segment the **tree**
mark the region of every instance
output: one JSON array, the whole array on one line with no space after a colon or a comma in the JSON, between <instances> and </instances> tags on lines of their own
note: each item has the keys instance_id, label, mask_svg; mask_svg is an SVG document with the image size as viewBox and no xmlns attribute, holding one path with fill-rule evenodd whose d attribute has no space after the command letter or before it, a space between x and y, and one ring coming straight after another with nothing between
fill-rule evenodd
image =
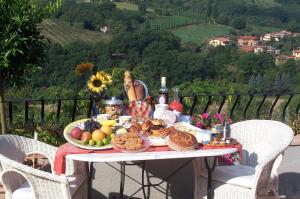
<instances>
[{"instance_id":1,"label":"tree","mask_svg":"<svg viewBox=\"0 0 300 199\"><path fill-rule=\"evenodd\" d=\"M38 66L42 59L43 53L43 38L38 27L38 24L51 13L54 13L61 6L61 0L55 0L55 2L51 1L44 5L44 2L36 0L0 0L0 109L1 127L2 133L6 133L6 125L4 105L5 86L9 84L20 84L30 73L38 68Z\"/></svg>"},{"instance_id":2,"label":"tree","mask_svg":"<svg viewBox=\"0 0 300 199\"><path fill-rule=\"evenodd\" d=\"M239 18L235 18L231 21L231 25L235 28L241 30L241 29L245 29L246 25L246 20L242 18L238 17Z\"/></svg>"}]
</instances>

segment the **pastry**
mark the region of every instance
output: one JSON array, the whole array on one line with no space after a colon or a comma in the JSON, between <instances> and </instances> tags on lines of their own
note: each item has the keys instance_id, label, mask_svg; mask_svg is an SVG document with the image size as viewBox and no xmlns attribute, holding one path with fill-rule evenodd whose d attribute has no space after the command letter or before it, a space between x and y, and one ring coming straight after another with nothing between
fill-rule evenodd
<instances>
[{"instance_id":1,"label":"pastry","mask_svg":"<svg viewBox=\"0 0 300 199\"><path fill-rule=\"evenodd\" d=\"M129 101L136 101L137 99L135 91L135 89L132 77L130 73L130 71L126 71L124 75L124 84L125 90L127 94Z\"/></svg>"},{"instance_id":2,"label":"pastry","mask_svg":"<svg viewBox=\"0 0 300 199\"><path fill-rule=\"evenodd\" d=\"M143 148L144 146L144 140L138 135L140 134L129 132L131 133L129 133L118 135L112 138L111 143L115 146L122 149L129 150L133 150L131 151L138 150L139 150Z\"/></svg>"},{"instance_id":3,"label":"pastry","mask_svg":"<svg viewBox=\"0 0 300 199\"><path fill-rule=\"evenodd\" d=\"M142 131L147 132L148 132L151 127L153 127L153 123L149 120L145 122L141 125Z\"/></svg>"},{"instance_id":4,"label":"pastry","mask_svg":"<svg viewBox=\"0 0 300 199\"><path fill-rule=\"evenodd\" d=\"M168 143L171 148L178 151L183 151L194 150L195 148L198 144L196 138L191 134L184 132L179 131L175 131L169 135Z\"/></svg>"},{"instance_id":5,"label":"pastry","mask_svg":"<svg viewBox=\"0 0 300 199\"><path fill-rule=\"evenodd\" d=\"M153 119L149 120L151 121L153 125L160 126L164 126L165 124L165 122L161 119Z\"/></svg>"}]
</instances>

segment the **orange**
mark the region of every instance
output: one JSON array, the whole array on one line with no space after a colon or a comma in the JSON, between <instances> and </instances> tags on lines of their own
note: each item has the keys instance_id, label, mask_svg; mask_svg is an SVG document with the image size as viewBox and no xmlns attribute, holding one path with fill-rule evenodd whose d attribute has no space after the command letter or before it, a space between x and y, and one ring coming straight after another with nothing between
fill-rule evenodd
<instances>
[{"instance_id":1,"label":"orange","mask_svg":"<svg viewBox=\"0 0 300 199\"><path fill-rule=\"evenodd\" d=\"M96 141L97 142L98 141L102 141L106 136L106 134L99 129L95 130L94 130L92 134L92 139Z\"/></svg>"},{"instance_id":2,"label":"orange","mask_svg":"<svg viewBox=\"0 0 300 199\"><path fill-rule=\"evenodd\" d=\"M112 133L113 131L111 127L109 126L103 125L105 126L102 126L100 130L106 134L107 135L113 134Z\"/></svg>"}]
</instances>

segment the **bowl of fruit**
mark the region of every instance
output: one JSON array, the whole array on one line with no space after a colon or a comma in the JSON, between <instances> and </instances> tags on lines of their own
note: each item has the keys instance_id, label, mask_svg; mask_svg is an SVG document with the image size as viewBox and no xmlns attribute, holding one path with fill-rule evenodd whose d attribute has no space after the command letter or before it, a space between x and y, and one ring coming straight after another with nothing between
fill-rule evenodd
<instances>
[{"instance_id":1,"label":"bowl of fruit","mask_svg":"<svg viewBox=\"0 0 300 199\"><path fill-rule=\"evenodd\" d=\"M64 136L67 141L76 146L80 148L91 150L101 150L113 148L112 147L111 143L110 145L111 139L116 135L114 134L113 125L116 123L113 121L105 121L100 123L92 119L82 119L69 124L64 130Z\"/></svg>"}]
</instances>

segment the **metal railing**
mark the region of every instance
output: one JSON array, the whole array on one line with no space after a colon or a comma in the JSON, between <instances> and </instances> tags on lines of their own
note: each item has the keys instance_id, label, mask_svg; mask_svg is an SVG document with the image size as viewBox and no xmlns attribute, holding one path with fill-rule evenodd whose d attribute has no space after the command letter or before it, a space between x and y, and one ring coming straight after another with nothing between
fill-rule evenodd
<instances>
[{"instance_id":1,"label":"metal railing","mask_svg":"<svg viewBox=\"0 0 300 199\"><path fill-rule=\"evenodd\" d=\"M185 106L186 114L193 115L198 113L209 112L227 113L232 118L236 121L241 120L257 118L277 119L283 122L287 121L287 115L295 114L299 114L300 106L300 93L236 93L228 94L224 93L220 94L193 94L190 96L181 96L180 99ZM27 99L27 98L19 100L13 99L6 99L5 104L7 108L7 118L11 127L14 123L14 116L15 112L19 112L18 114L20 117L20 111L23 112L22 123L25 125L29 124L32 120L30 118L30 109L34 109L34 115L39 114L39 119L35 119L35 122L38 122L43 125L47 123L45 116L50 111L45 109L46 104L51 106L52 120L58 125L60 124L62 112L66 113L67 122L75 121L77 117L91 117L93 114L94 99L91 97L81 98L77 97L71 98L64 98L46 99L42 97L39 99ZM64 106L64 102L68 105L67 111ZM276 112L276 116L274 116L274 112Z\"/></svg>"}]
</instances>

